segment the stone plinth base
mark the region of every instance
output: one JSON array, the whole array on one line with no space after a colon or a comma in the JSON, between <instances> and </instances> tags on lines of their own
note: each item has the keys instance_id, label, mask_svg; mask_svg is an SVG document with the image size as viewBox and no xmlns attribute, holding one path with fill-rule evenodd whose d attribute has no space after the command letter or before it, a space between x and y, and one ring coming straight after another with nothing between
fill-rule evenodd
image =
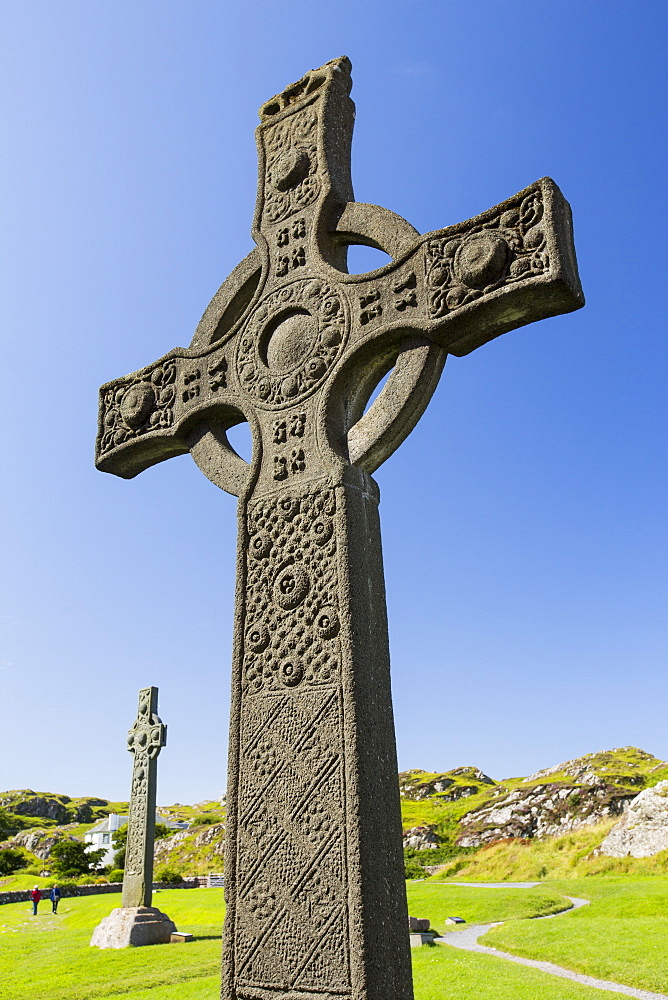
<instances>
[{"instance_id":1,"label":"stone plinth base","mask_svg":"<svg viewBox=\"0 0 668 1000\"><path fill-rule=\"evenodd\" d=\"M411 932L409 936L410 938L410 944L411 948L434 943L435 934L427 932Z\"/></svg>"},{"instance_id":2,"label":"stone plinth base","mask_svg":"<svg viewBox=\"0 0 668 1000\"><path fill-rule=\"evenodd\" d=\"M125 947L169 943L172 935L176 930L175 924L164 913L153 907L128 907L115 909L96 926L89 945L105 949L112 948L120 949Z\"/></svg>"}]
</instances>

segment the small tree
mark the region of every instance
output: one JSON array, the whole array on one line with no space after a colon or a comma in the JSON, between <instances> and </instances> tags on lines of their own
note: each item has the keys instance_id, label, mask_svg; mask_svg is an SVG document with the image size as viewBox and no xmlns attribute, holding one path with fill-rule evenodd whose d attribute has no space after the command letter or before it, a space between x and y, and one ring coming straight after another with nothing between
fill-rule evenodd
<instances>
[{"instance_id":1,"label":"small tree","mask_svg":"<svg viewBox=\"0 0 668 1000\"><path fill-rule=\"evenodd\" d=\"M182 875L177 869L165 865L158 873L158 881L161 882L171 884L179 884L184 881Z\"/></svg>"},{"instance_id":2,"label":"small tree","mask_svg":"<svg viewBox=\"0 0 668 1000\"><path fill-rule=\"evenodd\" d=\"M55 874L64 877L76 877L94 872L106 853L104 849L90 851L86 850L87 845L81 841L69 840L63 840L55 844L50 853L51 867Z\"/></svg>"},{"instance_id":3,"label":"small tree","mask_svg":"<svg viewBox=\"0 0 668 1000\"><path fill-rule=\"evenodd\" d=\"M29 860L27 856L20 850L9 848L0 849L0 875L9 875L19 869L27 867Z\"/></svg>"}]
</instances>

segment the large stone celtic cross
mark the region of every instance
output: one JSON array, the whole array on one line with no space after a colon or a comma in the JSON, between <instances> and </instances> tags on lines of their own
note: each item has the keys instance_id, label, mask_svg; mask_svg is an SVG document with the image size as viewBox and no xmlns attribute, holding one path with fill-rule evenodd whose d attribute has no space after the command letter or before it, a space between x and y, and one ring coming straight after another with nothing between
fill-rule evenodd
<instances>
[{"instance_id":1,"label":"large stone celtic cross","mask_svg":"<svg viewBox=\"0 0 668 1000\"><path fill-rule=\"evenodd\" d=\"M226 903L223 997L241 1000L407 1000L412 996L377 488L370 476L414 428L438 381L448 351L461 356L512 328L583 305L574 254L569 207L554 183L544 178L502 204L466 222L424 235L389 210L353 201L349 160L354 111L350 97L350 62L342 57L309 74L263 106L257 136L260 165L257 204L252 233L258 247L238 265L210 302L188 350L177 348L149 367L102 387L97 467L129 479L156 462L188 452L212 482L240 498L226 849ZM360 276L346 273L346 247L363 243L387 251L391 264ZM248 465L229 446L227 430L247 420L253 435L253 459ZM365 414L374 385L391 369L384 389Z\"/></svg>"}]
</instances>

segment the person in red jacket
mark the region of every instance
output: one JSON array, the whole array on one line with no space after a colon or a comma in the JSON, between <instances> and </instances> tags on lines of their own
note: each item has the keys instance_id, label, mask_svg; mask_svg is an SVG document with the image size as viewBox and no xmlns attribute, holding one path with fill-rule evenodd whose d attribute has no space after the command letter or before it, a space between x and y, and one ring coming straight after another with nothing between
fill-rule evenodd
<instances>
[{"instance_id":1,"label":"person in red jacket","mask_svg":"<svg viewBox=\"0 0 668 1000\"><path fill-rule=\"evenodd\" d=\"M42 897L41 891L36 884L30 894L32 900L33 908L33 915L37 915L37 910L38 904Z\"/></svg>"}]
</instances>

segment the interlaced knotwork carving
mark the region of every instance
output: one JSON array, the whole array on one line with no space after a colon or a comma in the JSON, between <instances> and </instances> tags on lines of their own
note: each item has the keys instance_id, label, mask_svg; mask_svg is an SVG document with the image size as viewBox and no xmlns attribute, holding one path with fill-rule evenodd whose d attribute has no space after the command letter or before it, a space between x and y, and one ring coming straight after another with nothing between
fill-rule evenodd
<instances>
[{"instance_id":1,"label":"interlaced knotwork carving","mask_svg":"<svg viewBox=\"0 0 668 1000\"><path fill-rule=\"evenodd\" d=\"M273 125L265 131L266 171L264 214L269 223L281 222L314 202L318 196L320 189L316 136L318 120L317 114L311 106L287 120Z\"/></svg>"},{"instance_id":2,"label":"interlaced knotwork carving","mask_svg":"<svg viewBox=\"0 0 668 1000\"><path fill-rule=\"evenodd\" d=\"M141 378L107 390L101 402L104 414L104 421L98 441L99 451L103 452L150 431L171 426L173 418L173 407L175 395L175 362L168 361L143 374Z\"/></svg>"},{"instance_id":3,"label":"interlaced knotwork carving","mask_svg":"<svg viewBox=\"0 0 668 1000\"><path fill-rule=\"evenodd\" d=\"M300 988L339 993L350 988L349 951L345 913L345 885L343 765L344 752L340 690L338 686L317 690L304 686L283 691L266 691L260 696L250 697L246 691L242 708L242 743L239 793L241 808L237 838L236 958L240 985L269 988ZM337 955L335 966L321 964L315 955L324 947ZM333 935L337 940L326 943L325 939Z\"/></svg>"},{"instance_id":4,"label":"interlaced knotwork carving","mask_svg":"<svg viewBox=\"0 0 668 1000\"><path fill-rule=\"evenodd\" d=\"M310 495L264 499L250 506L248 517L249 545L244 666L244 685L250 695L263 691L278 691L302 685L309 687L330 684L337 678L340 653L338 638L339 622L335 530L336 504L334 490L327 489Z\"/></svg>"},{"instance_id":5,"label":"interlaced knotwork carving","mask_svg":"<svg viewBox=\"0 0 668 1000\"><path fill-rule=\"evenodd\" d=\"M429 309L431 317L438 318L505 285L546 272L549 266L549 257L545 250L546 238L540 223L543 213L543 205L540 190L535 190L518 202L479 225L475 225L456 235L430 241L427 247L427 282L429 290Z\"/></svg>"}]
</instances>

